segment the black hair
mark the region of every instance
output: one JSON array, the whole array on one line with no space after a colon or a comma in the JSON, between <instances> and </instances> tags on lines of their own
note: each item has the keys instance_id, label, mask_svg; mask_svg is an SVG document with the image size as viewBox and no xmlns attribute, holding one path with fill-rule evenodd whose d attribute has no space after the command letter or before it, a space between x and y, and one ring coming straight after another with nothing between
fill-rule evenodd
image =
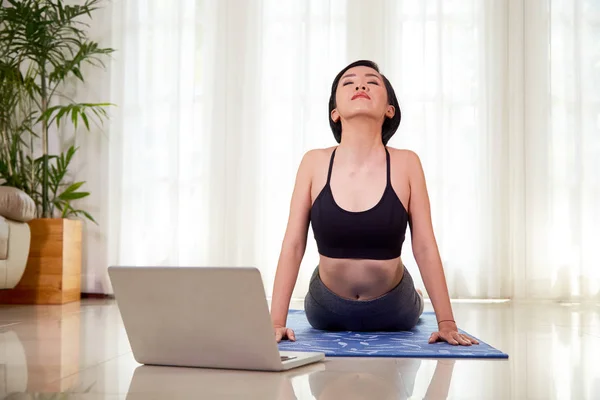
<instances>
[{"instance_id":1,"label":"black hair","mask_svg":"<svg viewBox=\"0 0 600 400\"><path fill-rule=\"evenodd\" d=\"M385 146L398 129L401 119L401 114L400 107L393 88L390 82L384 75L380 73L378 65L375 62L367 60L360 60L352 63L345 67L335 78L332 84L329 102L329 123L335 139L339 143L341 142L342 130L341 121L334 122L331 116L331 112L337 107L336 100L336 93L339 82L344 73L350 69L359 66L365 66L373 69L379 73L382 77L385 85L388 97L388 104L392 105L395 109L395 115L391 118L385 118L382 127L382 141Z\"/></svg>"}]
</instances>

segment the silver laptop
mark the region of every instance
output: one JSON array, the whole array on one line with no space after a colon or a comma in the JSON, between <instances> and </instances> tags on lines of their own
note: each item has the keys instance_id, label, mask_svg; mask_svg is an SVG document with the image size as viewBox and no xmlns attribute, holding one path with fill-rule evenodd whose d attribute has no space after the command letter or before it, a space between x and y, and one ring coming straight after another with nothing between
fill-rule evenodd
<instances>
[{"instance_id":1,"label":"silver laptop","mask_svg":"<svg viewBox=\"0 0 600 400\"><path fill-rule=\"evenodd\" d=\"M108 270L116 300L135 359L138 363L152 365L274 371L281 371L320 361L324 358L324 353L314 352L280 352L275 338L263 284L259 270L253 267L140 267L110 266Z\"/></svg>"}]
</instances>

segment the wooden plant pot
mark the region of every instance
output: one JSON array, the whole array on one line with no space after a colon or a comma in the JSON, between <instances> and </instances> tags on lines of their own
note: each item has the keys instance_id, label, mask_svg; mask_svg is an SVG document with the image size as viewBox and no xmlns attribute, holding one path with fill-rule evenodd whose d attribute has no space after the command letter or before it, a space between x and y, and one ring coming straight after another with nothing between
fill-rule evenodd
<instances>
[{"instance_id":1,"label":"wooden plant pot","mask_svg":"<svg viewBox=\"0 0 600 400\"><path fill-rule=\"evenodd\" d=\"M23 276L15 288L6 290L0 290L0 303L8 304L63 304L80 300L81 296L82 235L82 221L74 220L55 218L35 219L28 222L31 232L31 242L29 256Z\"/></svg>"}]
</instances>

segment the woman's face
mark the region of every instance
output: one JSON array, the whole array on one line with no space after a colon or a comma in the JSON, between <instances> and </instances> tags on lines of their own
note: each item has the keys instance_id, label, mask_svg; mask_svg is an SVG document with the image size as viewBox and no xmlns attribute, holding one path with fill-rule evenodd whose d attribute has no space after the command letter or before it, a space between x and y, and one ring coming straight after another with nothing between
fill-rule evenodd
<instances>
[{"instance_id":1,"label":"woman's face","mask_svg":"<svg viewBox=\"0 0 600 400\"><path fill-rule=\"evenodd\" d=\"M380 119L382 124L385 117L393 118L395 110L392 105L388 104L388 98L386 88L382 77L377 71L365 66L359 66L350 69L344 73L338 84L336 92L336 108L332 111L331 116L334 122L338 122L341 118L347 120L357 116L368 116L376 119Z\"/></svg>"}]
</instances>

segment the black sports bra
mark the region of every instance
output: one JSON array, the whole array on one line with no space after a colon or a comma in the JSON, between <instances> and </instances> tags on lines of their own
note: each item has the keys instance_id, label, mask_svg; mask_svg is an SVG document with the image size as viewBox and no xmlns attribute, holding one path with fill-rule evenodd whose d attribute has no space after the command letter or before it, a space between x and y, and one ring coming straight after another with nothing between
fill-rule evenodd
<instances>
[{"instance_id":1,"label":"black sports bra","mask_svg":"<svg viewBox=\"0 0 600 400\"><path fill-rule=\"evenodd\" d=\"M408 213L392 188L390 176L390 156L386 147L387 177L387 183L383 194L379 202L373 207L367 210L355 212L345 210L338 206L332 194L330 182L334 158L336 149L332 152L326 184L315 200L311 208L310 218L319 253L324 256L332 258L365 259L383 260L396 258L400 256L408 222Z\"/></svg>"}]
</instances>

